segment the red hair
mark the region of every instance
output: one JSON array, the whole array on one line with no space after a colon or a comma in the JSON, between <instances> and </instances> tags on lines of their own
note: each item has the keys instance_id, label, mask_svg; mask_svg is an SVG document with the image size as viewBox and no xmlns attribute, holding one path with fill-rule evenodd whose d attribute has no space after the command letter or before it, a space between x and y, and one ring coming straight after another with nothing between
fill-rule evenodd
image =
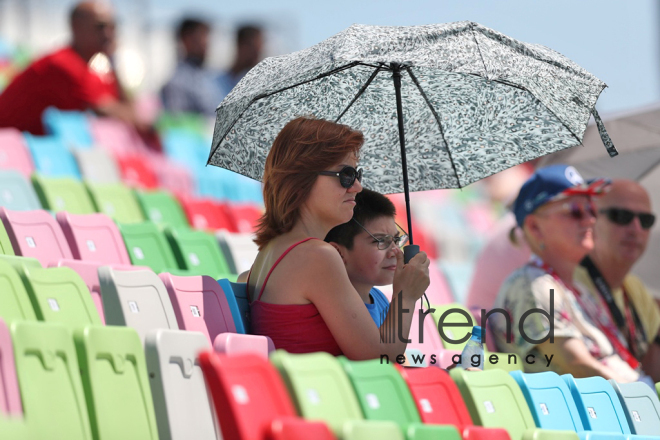
<instances>
[{"instance_id":1,"label":"red hair","mask_svg":"<svg viewBox=\"0 0 660 440\"><path fill-rule=\"evenodd\" d=\"M267 157L262 181L264 185L263 192L265 211L257 226L255 243L262 249L270 240L291 230L299 218L301 206L307 199L318 176L318 172L323 171L339 163L351 152L357 156L364 141L362 133L347 126L324 120L305 117L299 117L287 123L277 136Z\"/></svg>"}]
</instances>

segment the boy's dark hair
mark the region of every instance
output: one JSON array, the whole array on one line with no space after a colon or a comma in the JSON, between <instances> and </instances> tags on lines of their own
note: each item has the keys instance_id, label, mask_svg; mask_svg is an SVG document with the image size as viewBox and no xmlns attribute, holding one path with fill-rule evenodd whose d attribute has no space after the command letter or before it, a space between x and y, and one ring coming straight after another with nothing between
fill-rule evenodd
<instances>
[{"instance_id":1,"label":"boy's dark hair","mask_svg":"<svg viewBox=\"0 0 660 440\"><path fill-rule=\"evenodd\" d=\"M365 227L370 222L381 217L395 217L396 211L394 204L385 196L377 192L365 188L361 192L357 194L355 199L356 204L352 221L336 226L329 232L325 238L325 242L334 242L343 246L350 250L352 249L355 236L364 231L353 219L354 219Z\"/></svg>"},{"instance_id":2,"label":"boy's dark hair","mask_svg":"<svg viewBox=\"0 0 660 440\"><path fill-rule=\"evenodd\" d=\"M202 28L210 32L210 25L206 22L200 19L191 17L185 17L179 24L177 30L177 37L182 40L183 39L194 32L199 28Z\"/></svg>"}]
</instances>

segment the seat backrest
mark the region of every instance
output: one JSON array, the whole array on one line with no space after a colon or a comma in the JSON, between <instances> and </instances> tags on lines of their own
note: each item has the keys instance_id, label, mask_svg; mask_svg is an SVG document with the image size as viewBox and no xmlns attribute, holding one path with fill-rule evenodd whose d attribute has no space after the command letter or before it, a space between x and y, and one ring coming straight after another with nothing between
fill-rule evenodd
<instances>
[{"instance_id":1,"label":"seat backrest","mask_svg":"<svg viewBox=\"0 0 660 440\"><path fill-rule=\"evenodd\" d=\"M412 311L413 317L408 338L411 342L407 344L406 352L410 353L409 360L412 366L420 365L425 362L428 365L438 365L440 352L445 351L433 317L430 312L424 316L424 320L422 326L422 331L420 334L419 326L420 322L419 303L416 303L416 308ZM420 352L424 362L416 362L419 358L419 354L412 355L415 350ZM434 354L436 363L432 363Z\"/></svg>"},{"instance_id":2,"label":"seat backrest","mask_svg":"<svg viewBox=\"0 0 660 440\"><path fill-rule=\"evenodd\" d=\"M237 232L253 234L256 230L257 223L263 214L263 209L257 205L247 203L249 204L225 204L225 210L233 219L237 229Z\"/></svg>"},{"instance_id":3,"label":"seat backrest","mask_svg":"<svg viewBox=\"0 0 660 440\"><path fill-rule=\"evenodd\" d=\"M11 256L15 255L11 242L8 235L2 222L0 220L0 255L7 255Z\"/></svg>"},{"instance_id":4,"label":"seat backrest","mask_svg":"<svg viewBox=\"0 0 660 440\"><path fill-rule=\"evenodd\" d=\"M225 231L219 231L216 235L226 242L231 251L236 270L239 274L250 269L255 260L258 253L258 246L253 242L254 236L251 234L246 234L232 233Z\"/></svg>"},{"instance_id":5,"label":"seat backrest","mask_svg":"<svg viewBox=\"0 0 660 440\"><path fill-rule=\"evenodd\" d=\"M472 419L476 425L492 428L503 428L508 431L512 440L521 440L526 429L535 428L535 423L522 393L516 382L509 374L502 370L494 370L479 372L466 371L460 368L451 369L450 375L457 385Z\"/></svg>"},{"instance_id":6,"label":"seat backrest","mask_svg":"<svg viewBox=\"0 0 660 440\"><path fill-rule=\"evenodd\" d=\"M214 440L218 439L219 427L215 424L211 399L206 388L198 357L199 353L209 349L209 341L199 333L193 332L159 329L149 333L145 340L145 353L160 440L185 440L189 439Z\"/></svg>"},{"instance_id":7,"label":"seat backrest","mask_svg":"<svg viewBox=\"0 0 660 440\"><path fill-rule=\"evenodd\" d=\"M449 312L443 321L444 324L461 324L466 325L463 327L453 327L443 325L443 330L448 337L453 340L459 340L472 331L472 326L477 325L475 320L471 313L467 308L460 304L452 303L453 304L437 305L432 306L436 309L433 313L433 318L437 327L442 316L445 312ZM457 344L446 340L441 337L442 342L444 347L449 350L462 350L467 342L467 338L463 343ZM461 310L469 315L470 319L468 321L465 316L456 310ZM450 312L455 309L457 312Z\"/></svg>"},{"instance_id":8,"label":"seat backrest","mask_svg":"<svg viewBox=\"0 0 660 440\"><path fill-rule=\"evenodd\" d=\"M135 223L144 221L144 216L132 190L128 187L121 184L105 184L87 183L87 188L95 205L96 211L107 215L119 223Z\"/></svg>"},{"instance_id":9,"label":"seat backrest","mask_svg":"<svg viewBox=\"0 0 660 440\"><path fill-rule=\"evenodd\" d=\"M66 177L54 178L48 178L37 175L32 176L33 185L43 207L52 211L66 211L73 214L90 214L95 212L95 208L84 185L81 181Z\"/></svg>"},{"instance_id":10,"label":"seat backrest","mask_svg":"<svg viewBox=\"0 0 660 440\"><path fill-rule=\"evenodd\" d=\"M369 420L388 420L396 422L404 432L410 423L420 423L421 419L409 389L401 376L393 365L382 363L377 359L362 361L350 361L341 355L339 360L352 385L365 418Z\"/></svg>"},{"instance_id":11,"label":"seat backrest","mask_svg":"<svg viewBox=\"0 0 660 440\"><path fill-rule=\"evenodd\" d=\"M36 171L44 175L54 177L71 177L77 179L81 178L77 165L73 156L60 138L52 136L36 136L26 133L25 138L32 156Z\"/></svg>"},{"instance_id":12,"label":"seat backrest","mask_svg":"<svg viewBox=\"0 0 660 440\"><path fill-rule=\"evenodd\" d=\"M15 321L10 326L13 341L16 368L24 412L33 439L62 439L91 440L92 436L85 396L81 380L74 342L69 329L58 323Z\"/></svg>"},{"instance_id":13,"label":"seat backrest","mask_svg":"<svg viewBox=\"0 0 660 440\"><path fill-rule=\"evenodd\" d=\"M23 280L37 319L48 322L59 322L73 329L86 325L103 325L93 301L89 290L84 282L76 272L67 267L40 268L24 267L21 271L19 268L19 274Z\"/></svg>"},{"instance_id":14,"label":"seat backrest","mask_svg":"<svg viewBox=\"0 0 660 440\"><path fill-rule=\"evenodd\" d=\"M208 199L186 198L181 198L181 205L188 219L189 224L197 229L212 230L226 229L231 231L235 231L235 227L233 221L218 202Z\"/></svg>"},{"instance_id":15,"label":"seat backrest","mask_svg":"<svg viewBox=\"0 0 660 440\"><path fill-rule=\"evenodd\" d=\"M0 173L0 206L16 211L36 210L41 208L41 204L32 185L27 178L15 170L2 170Z\"/></svg>"},{"instance_id":16,"label":"seat backrest","mask_svg":"<svg viewBox=\"0 0 660 440\"><path fill-rule=\"evenodd\" d=\"M185 214L178 201L165 191L152 191L148 192L139 190L134 193L144 213L145 217L157 224L166 224L172 227L176 228L189 226Z\"/></svg>"},{"instance_id":17,"label":"seat backrest","mask_svg":"<svg viewBox=\"0 0 660 440\"><path fill-rule=\"evenodd\" d=\"M227 279L219 279L218 282L224 293L232 315L234 319L237 333L250 333L251 329L250 320L250 305L247 298L247 287L246 283L235 283L231 282Z\"/></svg>"},{"instance_id":18,"label":"seat backrest","mask_svg":"<svg viewBox=\"0 0 660 440\"><path fill-rule=\"evenodd\" d=\"M80 170L83 178L87 181L98 183L113 184L121 183L120 173L115 159L105 149L98 147L85 149L76 148L72 151Z\"/></svg>"},{"instance_id":19,"label":"seat backrest","mask_svg":"<svg viewBox=\"0 0 660 440\"><path fill-rule=\"evenodd\" d=\"M167 290L179 326L182 330L197 331L203 333L210 345L219 334L227 332L236 332L236 326L226 297L222 289L216 280L207 276L189 276L185 277L177 276L167 273L161 273L159 277Z\"/></svg>"},{"instance_id":20,"label":"seat backrest","mask_svg":"<svg viewBox=\"0 0 660 440\"><path fill-rule=\"evenodd\" d=\"M428 368L407 368L399 367L399 372L407 384L423 423L431 424L454 425L461 433L464 427L472 425L472 420L458 388L444 369L432 367Z\"/></svg>"},{"instance_id":21,"label":"seat backrest","mask_svg":"<svg viewBox=\"0 0 660 440\"><path fill-rule=\"evenodd\" d=\"M170 246L162 233L154 223L147 221L147 222L131 224L120 224L119 229L121 233L132 263L135 265L148 266L157 273L177 268L175 257Z\"/></svg>"},{"instance_id":22,"label":"seat backrest","mask_svg":"<svg viewBox=\"0 0 660 440\"><path fill-rule=\"evenodd\" d=\"M134 439L159 440L145 358L142 343L134 329L125 327L87 326L74 332L74 336L80 367L80 375L86 395L91 428L95 439Z\"/></svg>"},{"instance_id":23,"label":"seat backrest","mask_svg":"<svg viewBox=\"0 0 660 440\"><path fill-rule=\"evenodd\" d=\"M24 320L37 320L29 295L26 290L22 280L15 267L27 266L37 268L41 267L40 263L35 259L20 257L0 256L0 293L0 318L8 322L15 319Z\"/></svg>"},{"instance_id":24,"label":"seat backrest","mask_svg":"<svg viewBox=\"0 0 660 440\"><path fill-rule=\"evenodd\" d=\"M625 434L631 434L624 410L612 386L601 376L575 379L570 373L560 376L567 384L577 408L584 429L588 431L594 431Z\"/></svg>"},{"instance_id":25,"label":"seat backrest","mask_svg":"<svg viewBox=\"0 0 660 440\"><path fill-rule=\"evenodd\" d=\"M23 413L20 392L18 385L15 366L13 345L10 332L4 320L0 317L0 414L11 417L14 416L21 417Z\"/></svg>"},{"instance_id":26,"label":"seat backrest","mask_svg":"<svg viewBox=\"0 0 660 440\"><path fill-rule=\"evenodd\" d=\"M36 258L45 267L51 262L61 259L69 259L73 258L71 251L60 227L53 216L46 211L41 210L31 211L13 211L0 207L0 217L4 225L15 253L21 256Z\"/></svg>"},{"instance_id":27,"label":"seat backrest","mask_svg":"<svg viewBox=\"0 0 660 440\"><path fill-rule=\"evenodd\" d=\"M165 235L171 247L179 267L185 269L196 275L207 275L217 279L221 278L225 278L231 275L229 267L221 250L214 236L203 231L193 230L186 228L166 228Z\"/></svg>"},{"instance_id":28,"label":"seat backrest","mask_svg":"<svg viewBox=\"0 0 660 440\"><path fill-rule=\"evenodd\" d=\"M290 354L282 350L277 350L271 354L271 362L279 371L286 385L300 415L307 419L322 420L328 423L336 434L341 433L343 423L350 420L363 419L362 410L350 382L338 360L330 354L323 352L304 354Z\"/></svg>"},{"instance_id":29,"label":"seat backrest","mask_svg":"<svg viewBox=\"0 0 660 440\"><path fill-rule=\"evenodd\" d=\"M77 111L63 111L53 107L49 107L42 113L42 119L46 132L51 135L58 137L69 147L88 148L92 146L93 142L89 121L84 113Z\"/></svg>"},{"instance_id":30,"label":"seat backrest","mask_svg":"<svg viewBox=\"0 0 660 440\"><path fill-rule=\"evenodd\" d=\"M143 341L150 329L167 329L178 330L179 326L166 289L159 277L150 270L126 271L120 271L107 266L102 266L98 270L104 312L107 325L123 325L135 328Z\"/></svg>"},{"instance_id":31,"label":"seat backrest","mask_svg":"<svg viewBox=\"0 0 660 440\"><path fill-rule=\"evenodd\" d=\"M191 196L196 190L194 179L190 169L177 161L174 161L169 157L158 154L150 154L150 158L151 164L157 176L159 187L177 196Z\"/></svg>"},{"instance_id":32,"label":"seat backrest","mask_svg":"<svg viewBox=\"0 0 660 440\"><path fill-rule=\"evenodd\" d=\"M609 381L619 398L625 412L628 424L633 434L642 435L658 435L660 432L660 402L657 394L654 390L644 383L640 382L636 382L620 384L610 379Z\"/></svg>"},{"instance_id":33,"label":"seat backrest","mask_svg":"<svg viewBox=\"0 0 660 440\"><path fill-rule=\"evenodd\" d=\"M520 371L515 371L510 373L519 386L526 400L537 427L545 429L566 430L579 432L584 430L579 413L569 389L563 379L554 372L543 372L532 374L526 374Z\"/></svg>"},{"instance_id":34,"label":"seat backrest","mask_svg":"<svg viewBox=\"0 0 660 440\"><path fill-rule=\"evenodd\" d=\"M34 170L34 165L29 151L24 138L21 132L14 128L2 128L0 131L0 169L5 170L15 170L21 174L28 179Z\"/></svg>"},{"instance_id":35,"label":"seat backrest","mask_svg":"<svg viewBox=\"0 0 660 440\"><path fill-rule=\"evenodd\" d=\"M138 134L126 123L117 119L106 117L97 117L91 119L90 123L92 136L96 144L116 154L123 154L134 153L140 150L140 144Z\"/></svg>"},{"instance_id":36,"label":"seat backrest","mask_svg":"<svg viewBox=\"0 0 660 440\"><path fill-rule=\"evenodd\" d=\"M108 264L131 264L123 239L115 223L107 216L103 214L76 215L65 212L58 212L56 218L68 243L74 258L86 261L93 261Z\"/></svg>"},{"instance_id":37,"label":"seat backrest","mask_svg":"<svg viewBox=\"0 0 660 440\"><path fill-rule=\"evenodd\" d=\"M119 156L117 160L120 170L123 182L129 186L147 189L154 189L158 187L158 182L157 177L147 160L147 159L137 154L128 154L130 155Z\"/></svg>"},{"instance_id":38,"label":"seat backrest","mask_svg":"<svg viewBox=\"0 0 660 440\"><path fill-rule=\"evenodd\" d=\"M263 438L263 433L274 419L281 417L291 417L297 414L282 379L273 365L267 360L255 354L245 354L228 356L208 351L200 354L199 358L206 382L212 396L218 420L221 426L223 438L241 440L258 440Z\"/></svg>"},{"instance_id":39,"label":"seat backrest","mask_svg":"<svg viewBox=\"0 0 660 440\"><path fill-rule=\"evenodd\" d=\"M216 352L231 355L247 353L254 353L268 359L269 353L275 350L274 344L268 336L233 333L225 332L216 336L213 341L213 347Z\"/></svg>"}]
</instances>

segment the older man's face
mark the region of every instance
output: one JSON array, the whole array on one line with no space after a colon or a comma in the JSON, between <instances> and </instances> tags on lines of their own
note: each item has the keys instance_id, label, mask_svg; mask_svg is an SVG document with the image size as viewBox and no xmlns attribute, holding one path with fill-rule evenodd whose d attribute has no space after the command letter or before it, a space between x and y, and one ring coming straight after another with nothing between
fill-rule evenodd
<instances>
[{"instance_id":1,"label":"older man's face","mask_svg":"<svg viewBox=\"0 0 660 440\"><path fill-rule=\"evenodd\" d=\"M595 227L595 249L599 253L615 260L633 262L640 258L646 249L651 229L642 229L639 218L635 217L628 225L619 225L610 220L606 213L599 213ZM616 181L610 192L597 201L597 206L600 211L612 208L626 209L638 213L651 213L651 204L647 193L642 188L635 185L618 184Z\"/></svg>"},{"instance_id":2,"label":"older man's face","mask_svg":"<svg viewBox=\"0 0 660 440\"><path fill-rule=\"evenodd\" d=\"M115 50L116 38L116 26L114 12L110 6L103 2L85 2L80 17L73 24L74 37L77 45L86 47L90 51L95 53L100 52L110 55Z\"/></svg>"}]
</instances>

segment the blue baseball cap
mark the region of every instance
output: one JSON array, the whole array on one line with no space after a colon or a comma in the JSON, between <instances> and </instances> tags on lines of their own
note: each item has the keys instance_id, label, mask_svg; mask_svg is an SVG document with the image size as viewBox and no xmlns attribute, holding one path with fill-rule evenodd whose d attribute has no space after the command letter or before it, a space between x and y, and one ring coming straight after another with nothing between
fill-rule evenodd
<instances>
[{"instance_id":1,"label":"blue baseball cap","mask_svg":"<svg viewBox=\"0 0 660 440\"><path fill-rule=\"evenodd\" d=\"M527 215L546 203L574 195L584 195L593 196L602 194L609 181L602 179L586 182L573 166L558 164L538 169L523 185L513 205L513 210L518 227L522 226Z\"/></svg>"}]
</instances>

